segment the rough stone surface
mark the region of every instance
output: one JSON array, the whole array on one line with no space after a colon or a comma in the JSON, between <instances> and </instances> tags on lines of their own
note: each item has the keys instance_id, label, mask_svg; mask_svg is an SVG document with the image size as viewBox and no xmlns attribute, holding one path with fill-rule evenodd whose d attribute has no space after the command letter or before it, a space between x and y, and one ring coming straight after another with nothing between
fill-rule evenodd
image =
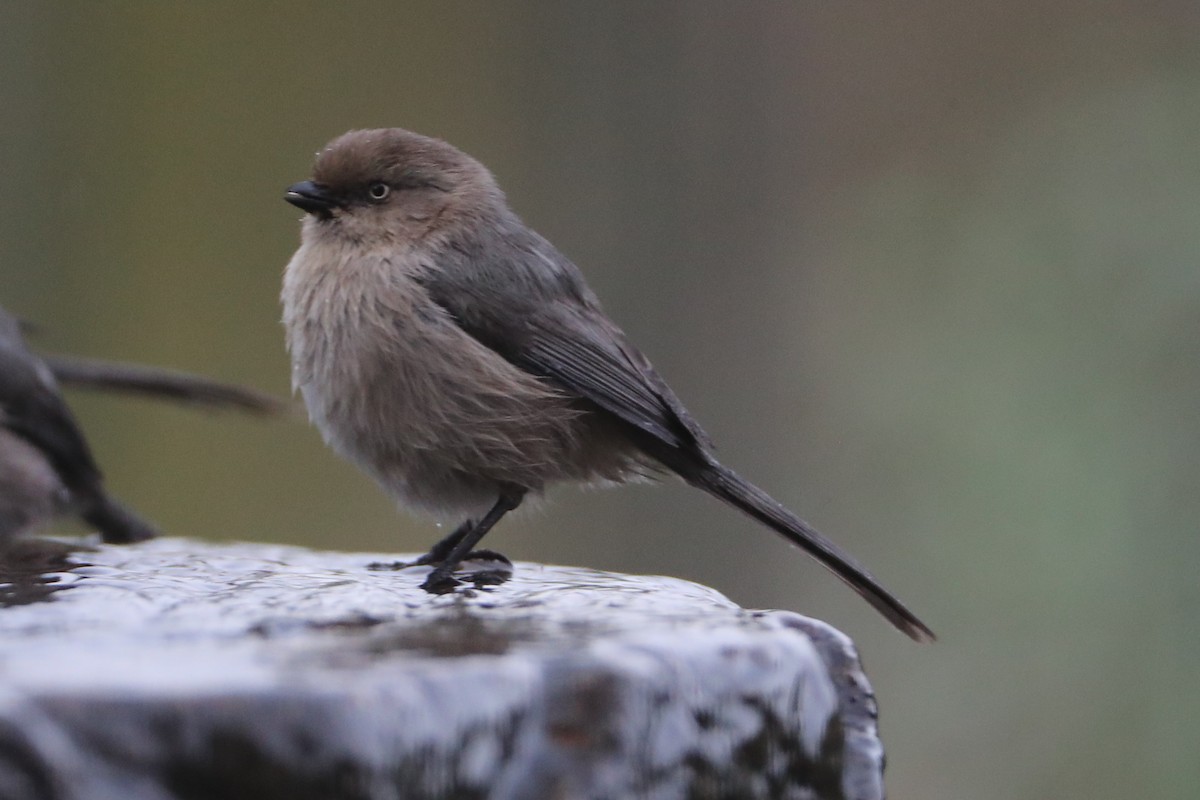
<instances>
[{"instance_id":1,"label":"rough stone surface","mask_svg":"<svg viewBox=\"0 0 1200 800\"><path fill-rule=\"evenodd\" d=\"M427 568L375 572L368 565L394 556L316 552L298 548L167 539L124 548L102 546L66 555L50 550L0 574L0 800L283 800L450 798L538 799L707 798L882 798L882 751L876 732L874 699L848 639L827 625L786 611L745 611L710 589L680 580L519 563L510 583L433 598L417 588Z\"/></svg>"}]
</instances>

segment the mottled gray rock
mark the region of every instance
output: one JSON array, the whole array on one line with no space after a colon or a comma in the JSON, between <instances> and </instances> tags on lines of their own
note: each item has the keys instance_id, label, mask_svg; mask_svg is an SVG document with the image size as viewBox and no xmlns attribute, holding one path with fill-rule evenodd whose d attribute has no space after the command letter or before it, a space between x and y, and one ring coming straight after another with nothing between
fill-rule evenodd
<instances>
[{"instance_id":1,"label":"mottled gray rock","mask_svg":"<svg viewBox=\"0 0 1200 800\"><path fill-rule=\"evenodd\" d=\"M0 797L4 800L272 800L455 798L533 799L714 798L881 798L882 750L876 734L873 698L849 640L825 624L787 612L746 612L710 589L685 581L518 563L513 581L434 598L417 589L426 568L373 572L367 565L386 557L248 544L221 545L170 539L73 553L71 561L39 579L40 568L0 578Z\"/></svg>"}]
</instances>

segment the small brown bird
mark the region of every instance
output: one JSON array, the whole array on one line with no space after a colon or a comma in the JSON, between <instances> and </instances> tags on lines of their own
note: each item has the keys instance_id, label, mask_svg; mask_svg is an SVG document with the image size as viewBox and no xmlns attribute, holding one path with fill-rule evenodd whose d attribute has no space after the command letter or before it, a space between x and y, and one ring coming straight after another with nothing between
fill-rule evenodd
<instances>
[{"instance_id":1,"label":"small brown bird","mask_svg":"<svg viewBox=\"0 0 1200 800\"><path fill-rule=\"evenodd\" d=\"M281 302L295 384L329 446L372 476L401 504L436 515L454 515L466 521L417 562L435 566L422 588L441 594L458 584L451 573L495 523L530 495L558 482L619 483L668 470L768 526L814 556L912 639L932 640L932 631L843 551L772 498L714 460L709 439L657 372L603 311L575 265L516 217L490 172L476 160L443 141L396 129L349 131L317 155L312 179L289 186L284 199L305 211L300 246L285 270Z\"/></svg>"},{"instance_id":2,"label":"small brown bird","mask_svg":"<svg viewBox=\"0 0 1200 800\"><path fill-rule=\"evenodd\" d=\"M157 533L154 528L112 497L106 490L101 473L74 418L60 394L50 367L25 346L18 320L0 308L0 549L8 545L16 536L30 531L62 515L76 514L98 529L106 543L130 543L152 538Z\"/></svg>"},{"instance_id":3,"label":"small brown bird","mask_svg":"<svg viewBox=\"0 0 1200 800\"><path fill-rule=\"evenodd\" d=\"M131 543L156 536L154 527L113 498L105 488L102 476L85 438L59 391L59 385L144 396L211 409L231 409L259 415L277 415L292 411L291 404L255 390L186 373L133 364L58 356L39 356L26 347L20 321L0 307L0 548L63 515L77 515L98 529L106 543Z\"/></svg>"}]
</instances>

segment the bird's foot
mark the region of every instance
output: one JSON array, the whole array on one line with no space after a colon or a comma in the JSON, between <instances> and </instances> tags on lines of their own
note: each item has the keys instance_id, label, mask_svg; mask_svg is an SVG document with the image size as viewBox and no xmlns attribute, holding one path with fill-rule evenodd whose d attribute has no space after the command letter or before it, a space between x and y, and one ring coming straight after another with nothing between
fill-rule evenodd
<instances>
[{"instance_id":1,"label":"bird's foot","mask_svg":"<svg viewBox=\"0 0 1200 800\"><path fill-rule=\"evenodd\" d=\"M513 576L513 565L510 559L496 551L488 549L474 550L462 561L458 569L466 571L465 578L474 584L476 588L499 585L508 581Z\"/></svg>"},{"instance_id":2,"label":"bird's foot","mask_svg":"<svg viewBox=\"0 0 1200 800\"><path fill-rule=\"evenodd\" d=\"M441 563L430 574L420 588L432 594L446 594L465 583L470 583L476 588L499 585L512 578L513 566L509 559L497 551L480 549L471 552L456 565ZM454 577L454 573L460 575L462 579Z\"/></svg>"},{"instance_id":3,"label":"bird's foot","mask_svg":"<svg viewBox=\"0 0 1200 800\"><path fill-rule=\"evenodd\" d=\"M433 571L421 585L421 589L431 594L440 595L446 594L452 592L456 587L461 586L463 582L455 578L447 571L439 567Z\"/></svg>"},{"instance_id":4,"label":"bird's foot","mask_svg":"<svg viewBox=\"0 0 1200 800\"><path fill-rule=\"evenodd\" d=\"M440 553L435 549L411 561L377 562L372 562L367 565L367 569L373 571L395 571L418 566L439 566L444 560L444 554Z\"/></svg>"},{"instance_id":5,"label":"bird's foot","mask_svg":"<svg viewBox=\"0 0 1200 800\"><path fill-rule=\"evenodd\" d=\"M411 561L379 562L372 562L367 565L367 570L378 571L397 571L411 567L422 566L438 566L442 564L449 553L448 547L435 546L432 550ZM479 553L489 553L493 551L474 551L464 559L464 561Z\"/></svg>"}]
</instances>

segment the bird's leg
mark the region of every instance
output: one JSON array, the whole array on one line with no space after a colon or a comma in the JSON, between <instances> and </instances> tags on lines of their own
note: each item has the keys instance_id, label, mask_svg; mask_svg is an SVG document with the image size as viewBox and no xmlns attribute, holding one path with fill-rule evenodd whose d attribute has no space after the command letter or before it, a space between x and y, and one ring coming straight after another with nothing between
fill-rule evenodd
<instances>
[{"instance_id":1,"label":"bird's leg","mask_svg":"<svg viewBox=\"0 0 1200 800\"><path fill-rule=\"evenodd\" d=\"M367 568L373 571L395 571L404 569L414 566L437 565L443 562L448 554L453 550L454 545L470 532L476 523L472 520L467 520L458 526L449 534L435 544L427 553L412 561L374 562L368 564Z\"/></svg>"},{"instance_id":2,"label":"bird's leg","mask_svg":"<svg viewBox=\"0 0 1200 800\"><path fill-rule=\"evenodd\" d=\"M472 531L476 524L475 520L466 520L455 528L452 532L433 545L428 552L414 561L408 563L407 566L439 565L444 562L457 544Z\"/></svg>"},{"instance_id":3,"label":"bird's leg","mask_svg":"<svg viewBox=\"0 0 1200 800\"><path fill-rule=\"evenodd\" d=\"M497 501L481 520L470 526L461 526L445 540L436 544L431 554L451 539L455 539L450 550L427 578L421 587L430 593L445 594L461 583L452 576L453 571L490 529L506 514L519 506L526 492L518 488L509 488L502 491ZM459 532L464 528L468 528L464 534Z\"/></svg>"},{"instance_id":4,"label":"bird's leg","mask_svg":"<svg viewBox=\"0 0 1200 800\"><path fill-rule=\"evenodd\" d=\"M375 571L394 571L416 566L437 566L444 562L458 543L472 531L476 524L476 520L466 520L431 547L428 552L411 561L375 562L368 564L368 569ZM464 560L469 557L479 557L511 563L502 554L489 550L472 551L458 561Z\"/></svg>"}]
</instances>

